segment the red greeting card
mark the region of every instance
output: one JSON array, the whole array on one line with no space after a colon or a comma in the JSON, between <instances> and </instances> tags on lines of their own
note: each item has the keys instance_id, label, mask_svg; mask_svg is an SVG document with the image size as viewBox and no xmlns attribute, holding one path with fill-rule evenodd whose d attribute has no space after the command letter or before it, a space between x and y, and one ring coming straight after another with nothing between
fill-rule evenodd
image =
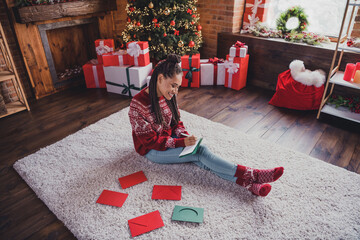
<instances>
[{"instance_id":1,"label":"red greeting card","mask_svg":"<svg viewBox=\"0 0 360 240\"><path fill-rule=\"evenodd\" d=\"M152 199L173 200L181 200L181 186L177 186L159 185L154 185L153 191L152 194Z\"/></svg>"},{"instance_id":2,"label":"red greeting card","mask_svg":"<svg viewBox=\"0 0 360 240\"><path fill-rule=\"evenodd\" d=\"M118 192L107 190L103 190L103 191L100 196L96 202L97 203L114 206L121 207L125 201L128 195L128 194Z\"/></svg>"},{"instance_id":3,"label":"red greeting card","mask_svg":"<svg viewBox=\"0 0 360 240\"><path fill-rule=\"evenodd\" d=\"M159 211L158 210L129 220L128 221L128 222L130 230L132 237L134 237L153 230L164 226L164 224Z\"/></svg>"},{"instance_id":4,"label":"red greeting card","mask_svg":"<svg viewBox=\"0 0 360 240\"><path fill-rule=\"evenodd\" d=\"M147 179L143 171L140 171L135 173L119 178L119 180L120 184L123 189L130 187L143 182L147 181Z\"/></svg>"}]
</instances>

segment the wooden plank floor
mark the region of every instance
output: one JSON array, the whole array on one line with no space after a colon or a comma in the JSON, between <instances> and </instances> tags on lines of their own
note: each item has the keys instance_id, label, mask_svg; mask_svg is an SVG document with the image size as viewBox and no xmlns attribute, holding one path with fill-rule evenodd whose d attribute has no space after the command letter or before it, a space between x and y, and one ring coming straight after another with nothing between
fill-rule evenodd
<instances>
[{"instance_id":1,"label":"wooden plank floor","mask_svg":"<svg viewBox=\"0 0 360 240\"><path fill-rule=\"evenodd\" d=\"M74 239L72 233L55 217L15 171L12 166L17 160L61 139L103 118L128 106L131 101L126 97L108 93L103 89L86 89L79 87L46 97L31 104L31 112L21 112L0 120L0 239ZM219 86L217 87L202 87L198 89L181 89L178 98L180 108L189 112L232 127L244 132L312 156L354 172L360 173L360 137L358 126L351 126L348 122L336 121L330 125L327 121L316 121L316 112L312 111L304 112L277 108L267 104L274 92L252 87L236 91Z\"/></svg>"}]
</instances>

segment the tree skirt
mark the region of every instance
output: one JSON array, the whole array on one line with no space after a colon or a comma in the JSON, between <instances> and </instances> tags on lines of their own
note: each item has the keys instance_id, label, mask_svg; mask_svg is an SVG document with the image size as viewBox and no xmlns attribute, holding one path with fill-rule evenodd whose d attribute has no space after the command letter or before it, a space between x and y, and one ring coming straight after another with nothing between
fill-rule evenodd
<instances>
[{"instance_id":1,"label":"tree skirt","mask_svg":"<svg viewBox=\"0 0 360 240\"><path fill-rule=\"evenodd\" d=\"M127 108L42 149L16 162L13 167L49 208L70 230L79 239L127 239L131 237L127 220L158 210L166 226L136 237L140 239L276 239L282 238L360 239L360 175L263 140L252 137L226 126L186 112L181 111L182 118L189 132L204 137L203 143L216 154L232 162L258 168L269 168L280 166L285 168L284 175L276 182L272 184L273 188L266 198L256 197L238 185L219 178L215 175L191 163L166 165L152 163L134 151ZM204 223L195 223L172 221L171 217L175 205L204 208ZM182 197L181 201L151 200L153 185L182 185ZM121 208L95 203L104 189L130 194ZM143 170L149 181L125 189L121 188L118 178Z\"/></svg>"}]
</instances>

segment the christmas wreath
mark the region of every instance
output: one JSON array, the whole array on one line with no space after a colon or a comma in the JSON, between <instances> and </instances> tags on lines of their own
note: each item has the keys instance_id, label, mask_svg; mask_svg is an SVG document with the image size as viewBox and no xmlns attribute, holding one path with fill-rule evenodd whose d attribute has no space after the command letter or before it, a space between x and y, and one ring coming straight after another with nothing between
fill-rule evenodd
<instances>
[{"instance_id":1,"label":"christmas wreath","mask_svg":"<svg viewBox=\"0 0 360 240\"><path fill-rule=\"evenodd\" d=\"M284 34L291 32L301 32L306 30L308 23L307 17L303 10L300 6L296 6L289 9L282 13L276 22L277 24L277 29L282 31L283 35ZM293 17L294 17L298 18L299 22L299 24L297 28L290 30L286 28L286 24L288 20Z\"/></svg>"}]
</instances>

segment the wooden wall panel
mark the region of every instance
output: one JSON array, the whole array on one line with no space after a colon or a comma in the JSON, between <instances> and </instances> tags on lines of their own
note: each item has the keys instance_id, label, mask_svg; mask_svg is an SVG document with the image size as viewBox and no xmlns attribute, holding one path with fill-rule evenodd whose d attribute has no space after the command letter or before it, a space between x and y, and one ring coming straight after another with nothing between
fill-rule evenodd
<instances>
[{"instance_id":1,"label":"wooden wall panel","mask_svg":"<svg viewBox=\"0 0 360 240\"><path fill-rule=\"evenodd\" d=\"M19 44L25 60L25 63L28 69L33 88L35 92L36 98L50 94L54 92L53 84L45 54L41 41L41 38L37 26L32 24L21 24L15 23L14 25Z\"/></svg>"}]
</instances>

